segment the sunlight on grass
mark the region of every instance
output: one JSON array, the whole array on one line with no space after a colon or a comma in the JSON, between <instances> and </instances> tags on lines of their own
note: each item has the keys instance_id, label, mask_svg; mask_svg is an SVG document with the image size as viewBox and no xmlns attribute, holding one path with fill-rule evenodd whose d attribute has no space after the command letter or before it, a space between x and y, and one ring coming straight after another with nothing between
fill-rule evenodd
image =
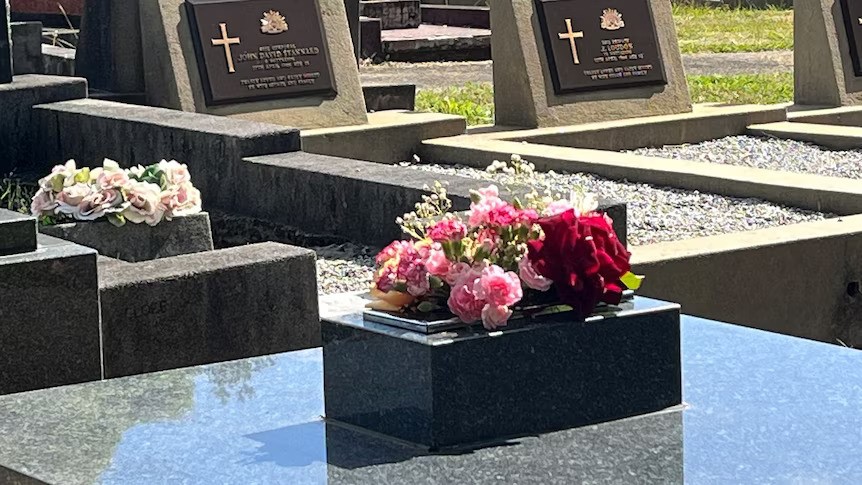
<instances>
[{"instance_id":1,"label":"sunlight on grass","mask_svg":"<svg viewBox=\"0 0 862 485\"><path fill-rule=\"evenodd\" d=\"M732 104L770 104L791 101L793 97L793 78L791 72L778 74L687 76L693 103L714 102ZM465 86L442 89L422 90L417 93L416 110L436 112L464 116L469 125L493 123L493 89L491 83L471 83Z\"/></svg>"},{"instance_id":2,"label":"sunlight on grass","mask_svg":"<svg viewBox=\"0 0 862 485\"><path fill-rule=\"evenodd\" d=\"M673 5L673 12L680 48L683 53L695 53L712 52L716 53L739 52L752 52L774 50L789 50L793 48L793 11L775 8L761 9L753 9L680 5Z\"/></svg>"}]
</instances>

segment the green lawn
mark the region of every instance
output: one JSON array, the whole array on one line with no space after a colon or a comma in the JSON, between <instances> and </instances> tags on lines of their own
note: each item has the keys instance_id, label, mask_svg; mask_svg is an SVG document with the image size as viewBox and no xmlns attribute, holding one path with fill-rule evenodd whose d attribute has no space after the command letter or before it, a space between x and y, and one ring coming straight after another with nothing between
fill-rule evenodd
<instances>
[{"instance_id":1,"label":"green lawn","mask_svg":"<svg viewBox=\"0 0 862 485\"><path fill-rule=\"evenodd\" d=\"M793 11L778 9L754 9L674 5L673 11L680 48L683 53L703 53L752 52L774 50L789 50L793 48Z\"/></svg>"},{"instance_id":2,"label":"green lawn","mask_svg":"<svg viewBox=\"0 0 862 485\"><path fill-rule=\"evenodd\" d=\"M688 76L688 83L693 102L719 102L733 104L770 104L791 101L793 97L793 78L791 73L743 75L727 76ZM434 90L422 90L417 93L416 111L428 111L460 115L465 117L470 125L493 123L493 91L491 83L472 83L463 87Z\"/></svg>"}]
</instances>

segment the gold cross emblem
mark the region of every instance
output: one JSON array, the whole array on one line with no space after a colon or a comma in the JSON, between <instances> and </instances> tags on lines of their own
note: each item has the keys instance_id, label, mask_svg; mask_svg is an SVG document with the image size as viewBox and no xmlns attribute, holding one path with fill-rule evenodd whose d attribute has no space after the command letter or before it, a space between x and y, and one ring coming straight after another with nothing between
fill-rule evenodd
<instances>
[{"instance_id":1,"label":"gold cross emblem","mask_svg":"<svg viewBox=\"0 0 862 485\"><path fill-rule=\"evenodd\" d=\"M561 40L569 39L570 45L572 52L574 64L580 64L575 39L584 37L583 31L573 32L572 27L572 20L566 17L565 22L567 28L567 32L558 34Z\"/></svg>"},{"instance_id":2,"label":"gold cross emblem","mask_svg":"<svg viewBox=\"0 0 862 485\"><path fill-rule=\"evenodd\" d=\"M220 39L211 39L212 45L215 46L224 46L225 54L227 62L229 73L235 73L235 68L232 56L231 45L240 44L241 40L237 37L231 39L228 35L225 22L219 24L222 36Z\"/></svg>"}]
</instances>

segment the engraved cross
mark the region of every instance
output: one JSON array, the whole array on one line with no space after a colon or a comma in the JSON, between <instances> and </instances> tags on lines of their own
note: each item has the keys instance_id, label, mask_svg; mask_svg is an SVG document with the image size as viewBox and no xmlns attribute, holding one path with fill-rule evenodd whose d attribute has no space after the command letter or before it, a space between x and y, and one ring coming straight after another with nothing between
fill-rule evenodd
<instances>
[{"instance_id":1,"label":"engraved cross","mask_svg":"<svg viewBox=\"0 0 862 485\"><path fill-rule=\"evenodd\" d=\"M229 73L235 73L235 68L232 56L231 45L241 43L239 36L232 38L228 36L225 22L219 24L222 36L220 39L211 39L212 45L215 46L224 46Z\"/></svg>"},{"instance_id":2,"label":"engraved cross","mask_svg":"<svg viewBox=\"0 0 862 485\"><path fill-rule=\"evenodd\" d=\"M572 20L566 17L565 22L567 28L567 32L558 34L560 39L563 40L567 39L569 40L572 52L574 64L580 64L575 39L584 37L583 31L573 32L572 29Z\"/></svg>"}]
</instances>

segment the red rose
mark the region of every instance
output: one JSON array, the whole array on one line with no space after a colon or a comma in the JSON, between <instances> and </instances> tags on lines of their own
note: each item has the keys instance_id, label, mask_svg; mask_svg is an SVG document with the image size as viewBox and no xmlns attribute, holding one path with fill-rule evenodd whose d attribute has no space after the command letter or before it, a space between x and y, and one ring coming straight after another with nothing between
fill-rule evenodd
<instances>
[{"instance_id":1,"label":"red rose","mask_svg":"<svg viewBox=\"0 0 862 485\"><path fill-rule=\"evenodd\" d=\"M630 270L629 260L630 256L617 238L612 228L603 215L590 215L579 218L575 216L574 209L536 221L543 229L545 236L543 240L530 241L528 257L539 274L552 280L562 303L572 306L582 317L589 315L600 301L613 304L619 303L624 285L620 282L620 277Z\"/></svg>"}]
</instances>

